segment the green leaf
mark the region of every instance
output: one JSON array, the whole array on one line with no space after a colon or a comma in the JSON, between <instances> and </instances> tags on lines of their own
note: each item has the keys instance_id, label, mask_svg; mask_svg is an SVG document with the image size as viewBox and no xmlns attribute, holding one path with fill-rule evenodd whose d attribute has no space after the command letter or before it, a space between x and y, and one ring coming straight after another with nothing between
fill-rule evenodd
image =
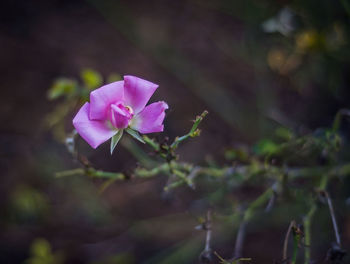
<instances>
[{"instance_id":1,"label":"green leaf","mask_svg":"<svg viewBox=\"0 0 350 264\"><path fill-rule=\"evenodd\" d=\"M229 149L225 151L225 158L228 160L236 160L244 162L248 161L249 157L249 155L247 151L243 148L238 148L234 149Z\"/></svg>"},{"instance_id":2,"label":"green leaf","mask_svg":"<svg viewBox=\"0 0 350 264\"><path fill-rule=\"evenodd\" d=\"M64 95L68 96L73 95L77 88L77 84L74 80L63 78L59 78L54 82L52 86L49 90L47 95L49 100L53 100L58 98Z\"/></svg>"},{"instance_id":3,"label":"green leaf","mask_svg":"<svg viewBox=\"0 0 350 264\"><path fill-rule=\"evenodd\" d=\"M275 134L280 138L286 141L288 141L292 139L293 137L293 133L288 129L284 127L280 127L275 130Z\"/></svg>"},{"instance_id":4,"label":"green leaf","mask_svg":"<svg viewBox=\"0 0 350 264\"><path fill-rule=\"evenodd\" d=\"M33 256L41 257L45 257L51 254L51 247L48 241L42 238L38 238L36 239L35 239L31 246L31 252Z\"/></svg>"},{"instance_id":5,"label":"green leaf","mask_svg":"<svg viewBox=\"0 0 350 264\"><path fill-rule=\"evenodd\" d=\"M116 134L112 137L111 142L110 148L111 154L112 155L115 148L123 134L123 130L122 129L118 131L117 134Z\"/></svg>"},{"instance_id":6,"label":"green leaf","mask_svg":"<svg viewBox=\"0 0 350 264\"><path fill-rule=\"evenodd\" d=\"M90 90L92 90L102 85L103 79L102 81L102 76L97 72L91 69L83 69L81 73L81 77L86 87Z\"/></svg>"},{"instance_id":7,"label":"green leaf","mask_svg":"<svg viewBox=\"0 0 350 264\"><path fill-rule=\"evenodd\" d=\"M126 132L139 141L145 144L145 142L141 136L138 132L129 128L128 129L127 127Z\"/></svg>"},{"instance_id":8,"label":"green leaf","mask_svg":"<svg viewBox=\"0 0 350 264\"><path fill-rule=\"evenodd\" d=\"M260 140L253 148L254 152L259 155L266 155L273 154L279 149L277 144L272 141L268 139L262 139L264 140Z\"/></svg>"}]
</instances>

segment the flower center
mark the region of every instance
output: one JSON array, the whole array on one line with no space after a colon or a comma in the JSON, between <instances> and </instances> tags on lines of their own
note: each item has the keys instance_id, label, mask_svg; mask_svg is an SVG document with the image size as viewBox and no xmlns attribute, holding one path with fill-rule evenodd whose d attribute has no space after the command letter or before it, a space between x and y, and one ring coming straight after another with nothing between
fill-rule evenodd
<instances>
[{"instance_id":1,"label":"flower center","mask_svg":"<svg viewBox=\"0 0 350 264\"><path fill-rule=\"evenodd\" d=\"M133 115L134 113L133 109L129 106L125 106L125 107L129 112L129 113Z\"/></svg>"},{"instance_id":2,"label":"flower center","mask_svg":"<svg viewBox=\"0 0 350 264\"><path fill-rule=\"evenodd\" d=\"M129 106L125 106L122 102L118 102L110 105L110 110L109 117L110 121L114 127L118 129L122 129L127 128L134 114L133 109Z\"/></svg>"}]
</instances>

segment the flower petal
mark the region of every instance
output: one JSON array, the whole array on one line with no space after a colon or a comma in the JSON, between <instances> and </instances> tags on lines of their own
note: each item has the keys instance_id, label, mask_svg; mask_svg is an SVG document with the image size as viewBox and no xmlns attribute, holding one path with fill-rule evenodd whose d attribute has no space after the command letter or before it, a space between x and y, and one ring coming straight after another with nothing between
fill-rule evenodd
<instances>
[{"instance_id":1,"label":"flower petal","mask_svg":"<svg viewBox=\"0 0 350 264\"><path fill-rule=\"evenodd\" d=\"M138 114L132 119L130 127L144 134L158 132L162 132L164 128L163 123L162 125L165 115L165 110L168 109L168 105L164 102L160 102L152 103L146 107Z\"/></svg>"},{"instance_id":2,"label":"flower petal","mask_svg":"<svg viewBox=\"0 0 350 264\"><path fill-rule=\"evenodd\" d=\"M90 93L90 111L89 115L90 119L95 120L103 120L107 119L108 112L110 104L123 100L124 94L124 81L119 81L103 86L100 88L95 90Z\"/></svg>"},{"instance_id":3,"label":"flower petal","mask_svg":"<svg viewBox=\"0 0 350 264\"><path fill-rule=\"evenodd\" d=\"M101 144L109 139L117 133L117 130L111 129L111 128L106 121L90 120L89 117L90 103L85 103L81 108L73 120L73 124L75 128L82 138L86 140L93 149L97 148Z\"/></svg>"},{"instance_id":4,"label":"flower petal","mask_svg":"<svg viewBox=\"0 0 350 264\"><path fill-rule=\"evenodd\" d=\"M132 76L124 76L124 85L125 101L126 105L130 106L132 107L135 114L136 114L143 110L149 100L155 91L158 87L158 85L140 78Z\"/></svg>"}]
</instances>

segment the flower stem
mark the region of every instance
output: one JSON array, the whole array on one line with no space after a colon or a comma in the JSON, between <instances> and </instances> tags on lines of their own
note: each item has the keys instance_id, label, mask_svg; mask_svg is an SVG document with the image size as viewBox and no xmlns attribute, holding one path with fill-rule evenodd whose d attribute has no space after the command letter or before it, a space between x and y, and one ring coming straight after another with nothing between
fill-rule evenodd
<instances>
[{"instance_id":1,"label":"flower stem","mask_svg":"<svg viewBox=\"0 0 350 264\"><path fill-rule=\"evenodd\" d=\"M185 135L180 137L176 137L174 141L170 146L171 149L173 150L177 148L179 144L190 137L194 137L199 135L200 131L197 129L202 120L203 120L208 113L209 112L205 110L201 115L197 116L193 125L190 131Z\"/></svg>"}]
</instances>

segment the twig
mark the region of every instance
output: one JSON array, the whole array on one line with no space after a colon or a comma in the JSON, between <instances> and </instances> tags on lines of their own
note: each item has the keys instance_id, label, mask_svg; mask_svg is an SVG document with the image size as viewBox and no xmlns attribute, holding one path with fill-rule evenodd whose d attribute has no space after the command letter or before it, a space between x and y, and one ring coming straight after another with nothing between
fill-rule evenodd
<instances>
[{"instance_id":1,"label":"twig","mask_svg":"<svg viewBox=\"0 0 350 264\"><path fill-rule=\"evenodd\" d=\"M341 246L341 241L338 226L336 220L335 214L332 202L330 197L327 191L324 191L323 193L327 201L331 217L333 225L335 235L337 244L340 246Z\"/></svg>"},{"instance_id":2,"label":"twig","mask_svg":"<svg viewBox=\"0 0 350 264\"><path fill-rule=\"evenodd\" d=\"M225 264L227 264L229 262L227 261L223 258L215 251L214 250L214 255L219 259L220 263Z\"/></svg>"},{"instance_id":3,"label":"twig","mask_svg":"<svg viewBox=\"0 0 350 264\"><path fill-rule=\"evenodd\" d=\"M284 240L283 251L282 261L283 261L287 260L288 256L287 255L288 249L288 245L290 234L292 230L292 227L296 225L295 221L293 220L291 221L289 226Z\"/></svg>"},{"instance_id":4,"label":"twig","mask_svg":"<svg viewBox=\"0 0 350 264\"><path fill-rule=\"evenodd\" d=\"M277 195L277 183L278 182L274 183L272 187L271 187L273 191L272 195L271 196L265 209L265 213L270 212L273 207L275 203Z\"/></svg>"},{"instance_id":5,"label":"twig","mask_svg":"<svg viewBox=\"0 0 350 264\"><path fill-rule=\"evenodd\" d=\"M219 179L225 177L233 177L237 173L244 174L248 174L248 179L250 176L250 165L245 165L237 166L234 168L229 166L221 168L201 167L197 166L193 168L193 164L172 161L172 166L176 171L177 175L173 176L179 179L172 184L170 180L166 185L165 189L171 189L187 183L192 189L194 186L192 180L198 176L206 176L215 179ZM293 180L301 178L316 178L322 172L326 175L323 181L334 177L338 177L348 175L350 172L350 164L344 164L334 167L323 166L308 168L291 168L287 170L289 180ZM82 164L83 168L79 168L58 172L56 173L56 177L74 176L81 175L86 175L92 177L104 178L108 179L113 178L124 179L128 179L131 177L122 176L122 173L109 172L103 171L98 171L92 168L91 164L86 157L82 155L78 155L77 159ZM168 163L164 163L150 169L144 168L137 168L133 173L134 176L140 178L148 178L156 176L163 173L169 175L169 170ZM267 178L274 179L278 178L281 173L286 173L285 168L281 168L274 166L269 166L267 170L263 165L253 174L255 175L259 174ZM274 186L266 191L265 196L260 200L253 202L250 207L260 206L263 203L267 202L268 204L265 211L269 211L270 208L275 199L273 192L274 192ZM251 217L251 213L256 210L253 207L251 211L248 207L245 216L247 221ZM321 184L319 188L324 190L323 184ZM184 177L183 173L188 176Z\"/></svg>"},{"instance_id":6,"label":"twig","mask_svg":"<svg viewBox=\"0 0 350 264\"><path fill-rule=\"evenodd\" d=\"M315 203L311 208L309 212L307 214L304 219L304 238L305 248L304 252L305 256L304 260L304 264L310 264L311 256L311 252L310 248L311 242L311 222L314 215L317 207Z\"/></svg>"},{"instance_id":7,"label":"twig","mask_svg":"<svg viewBox=\"0 0 350 264\"><path fill-rule=\"evenodd\" d=\"M78 169L67 170L55 173L55 177L58 178L70 176L83 175L85 174L85 170L82 168L76 168Z\"/></svg>"},{"instance_id":8,"label":"twig","mask_svg":"<svg viewBox=\"0 0 350 264\"><path fill-rule=\"evenodd\" d=\"M343 116L350 116L350 110L346 109L340 109L335 116L333 123L332 130L333 132L337 132L339 130ZM347 8L346 10L348 11ZM344 2L343 0L342 2Z\"/></svg>"},{"instance_id":9,"label":"twig","mask_svg":"<svg viewBox=\"0 0 350 264\"><path fill-rule=\"evenodd\" d=\"M214 251L214 255L218 258L221 264L237 264L241 261L251 261L251 258L241 258L234 260L226 260L219 255L216 251Z\"/></svg>"},{"instance_id":10,"label":"twig","mask_svg":"<svg viewBox=\"0 0 350 264\"><path fill-rule=\"evenodd\" d=\"M301 229L294 223L293 227L292 225L293 237L293 251L291 263L294 264L296 264L296 262L298 254L298 250L300 247L303 236L303 233Z\"/></svg>"},{"instance_id":11,"label":"twig","mask_svg":"<svg viewBox=\"0 0 350 264\"><path fill-rule=\"evenodd\" d=\"M159 143L158 143L154 140L145 135L143 135L143 138L147 145L148 144L150 146L157 152L160 150L160 146Z\"/></svg>"},{"instance_id":12,"label":"twig","mask_svg":"<svg viewBox=\"0 0 350 264\"><path fill-rule=\"evenodd\" d=\"M206 224L205 222L206 236L205 249L203 250L207 251L210 251L211 249L210 245L211 241L212 231L211 214L211 210L208 210L207 215Z\"/></svg>"},{"instance_id":13,"label":"twig","mask_svg":"<svg viewBox=\"0 0 350 264\"><path fill-rule=\"evenodd\" d=\"M242 257L242 252L244 241L246 225L247 224L244 219L243 219L241 223L240 224L237 235L235 244L234 253L234 259L238 259Z\"/></svg>"},{"instance_id":14,"label":"twig","mask_svg":"<svg viewBox=\"0 0 350 264\"><path fill-rule=\"evenodd\" d=\"M197 116L195 121L190 131L190 132L185 135L180 137L176 137L174 141L170 146L171 149L173 150L177 148L179 144L190 137L194 137L199 135L200 131L197 129L200 123L208 113L209 112L205 110L200 116Z\"/></svg>"},{"instance_id":15,"label":"twig","mask_svg":"<svg viewBox=\"0 0 350 264\"><path fill-rule=\"evenodd\" d=\"M272 192L274 193L272 194L266 207L265 210L266 213L270 211L271 211L271 210L274 205L276 198L276 192Z\"/></svg>"},{"instance_id":16,"label":"twig","mask_svg":"<svg viewBox=\"0 0 350 264\"><path fill-rule=\"evenodd\" d=\"M211 210L208 210L207 213L205 222L200 225L200 229L205 230L206 232L205 246L203 251L201 252L200 257L200 263L211 263L212 257L211 241L212 233L211 214Z\"/></svg>"},{"instance_id":17,"label":"twig","mask_svg":"<svg viewBox=\"0 0 350 264\"><path fill-rule=\"evenodd\" d=\"M187 177L189 184L190 187L194 189L195 189L195 187L194 180L199 173L200 173L201 169L199 166L197 166L193 168Z\"/></svg>"},{"instance_id":18,"label":"twig","mask_svg":"<svg viewBox=\"0 0 350 264\"><path fill-rule=\"evenodd\" d=\"M92 168L91 168L87 170L87 175L94 178L100 178L120 180L124 180L127 178L125 174L121 173L107 172L99 170L96 170Z\"/></svg>"},{"instance_id":19,"label":"twig","mask_svg":"<svg viewBox=\"0 0 350 264\"><path fill-rule=\"evenodd\" d=\"M247 209L244 214L243 221L248 222L253 216L257 208L260 207L268 201L273 193L273 192L272 188L268 188L265 192L261 194L258 198L253 201Z\"/></svg>"},{"instance_id":20,"label":"twig","mask_svg":"<svg viewBox=\"0 0 350 264\"><path fill-rule=\"evenodd\" d=\"M236 240L234 251L233 258L238 263L242 260L241 258L244 241L246 226L250 219L251 220L256 212L256 209L260 207L269 200L269 199L272 193L273 195L273 188L269 188L252 202L243 214L242 220L239 227L237 235Z\"/></svg>"},{"instance_id":21,"label":"twig","mask_svg":"<svg viewBox=\"0 0 350 264\"><path fill-rule=\"evenodd\" d=\"M315 213L317 208L316 201L314 201L314 203L311 208L309 212L307 214L304 219L304 239L306 247L305 246L304 256L305 256L304 260L304 264L310 264L311 258L311 227L312 219ZM326 188L328 180L328 176L327 174L323 174L320 181L319 185L319 189L323 190Z\"/></svg>"}]
</instances>

